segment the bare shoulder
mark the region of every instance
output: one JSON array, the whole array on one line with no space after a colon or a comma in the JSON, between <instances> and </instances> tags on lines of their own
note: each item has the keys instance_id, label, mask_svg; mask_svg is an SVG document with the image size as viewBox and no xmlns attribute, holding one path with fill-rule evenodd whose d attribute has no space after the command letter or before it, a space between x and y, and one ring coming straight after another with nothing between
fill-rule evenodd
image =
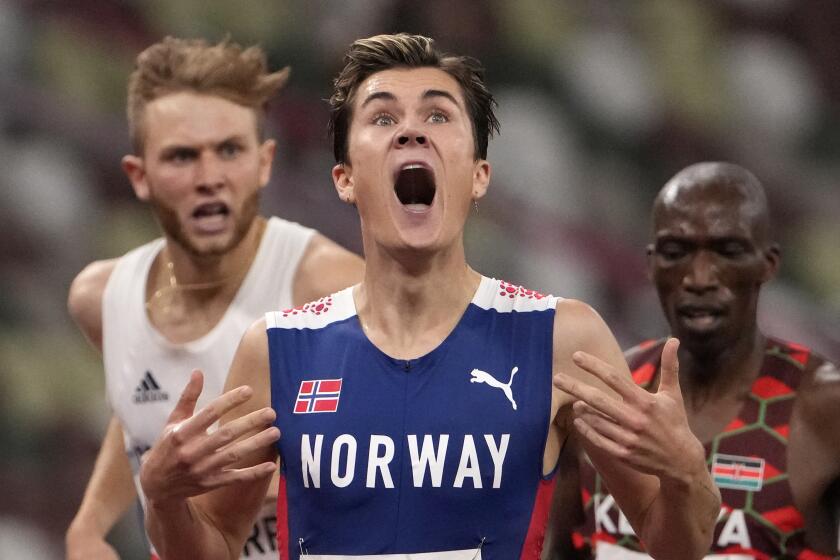
<instances>
[{"instance_id":1,"label":"bare shoulder","mask_svg":"<svg viewBox=\"0 0 840 560\"><path fill-rule=\"evenodd\" d=\"M555 357L558 353L568 353L569 356L577 350L589 352L597 355L604 345L608 346L610 341L614 342L614 337L605 322L594 308L582 301L571 299L562 299L557 302L555 315L554 330L554 347Z\"/></svg>"},{"instance_id":2,"label":"bare shoulder","mask_svg":"<svg viewBox=\"0 0 840 560\"><path fill-rule=\"evenodd\" d=\"M555 373L562 373L576 378L590 385L596 386L609 394L613 394L612 390L607 387L592 375L579 368L572 360L572 355L578 351L583 351L600 359L608 364L621 375L629 375L629 371L619 346L610 329L595 309L583 302L571 299L558 300L556 308L553 337L553 367Z\"/></svg>"},{"instance_id":3,"label":"bare shoulder","mask_svg":"<svg viewBox=\"0 0 840 560\"><path fill-rule=\"evenodd\" d=\"M825 434L832 433L840 442L840 409L837 405L840 401L840 370L834 363L830 362L819 356L813 356L807 365L804 382L800 386L797 396L797 407L803 419L807 422L826 427L833 426L835 430L825 430Z\"/></svg>"},{"instance_id":4,"label":"bare shoulder","mask_svg":"<svg viewBox=\"0 0 840 560\"><path fill-rule=\"evenodd\" d=\"M251 386L254 390L254 394L258 401L264 395L267 404L267 397L270 384L268 376L268 344L266 332L266 322L264 318L260 318L251 324L245 332L241 339L228 375L225 391L244 385Z\"/></svg>"},{"instance_id":5,"label":"bare shoulder","mask_svg":"<svg viewBox=\"0 0 840 560\"><path fill-rule=\"evenodd\" d=\"M67 305L69 313L85 336L97 347L101 349L102 313L102 297L106 286L118 259L107 259L93 262L86 266L74 279L69 289Z\"/></svg>"},{"instance_id":6,"label":"bare shoulder","mask_svg":"<svg viewBox=\"0 0 840 560\"><path fill-rule=\"evenodd\" d=\"M364 262L361 257L339 245L321 234L316 232L309 243L295 274L293 293L294 305L301 305L338 291L361 281L364 273Z\"/></svg>"}]
</instances>

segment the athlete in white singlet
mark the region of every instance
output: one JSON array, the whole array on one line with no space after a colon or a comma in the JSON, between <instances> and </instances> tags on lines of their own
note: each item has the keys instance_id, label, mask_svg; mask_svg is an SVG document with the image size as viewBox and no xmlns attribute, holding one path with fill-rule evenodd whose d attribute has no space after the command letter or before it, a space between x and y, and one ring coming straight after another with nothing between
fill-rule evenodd
<instances>
[{"instance_id":1,"label":"athlete in white singlet","mask_svg":"<svg viewBox=\"0 0 840 560\"><path fill-rule=\"evenodd\" d=\"M220 394L236 347L235 341L267 307L291 308L294 273L315 231L275 217L269 220L253 262L226 312L211 330L200 338L181 344L170 343L152 324L146 310L146 281L152 264L166 244L165 239L159 239L131 251L116 263L103 295L103 352L108 400L123 429L125 444L138 492L142 499L137 477L141 456L157 439L173 406L173 399L187 382L192 369L199 368L205 373L205 389L209 395ZM246 544L244 557L276 559L276 523L274 498L269 495L267 504L256 521L253 534Z\"/></svg>"},{"instance_id":2,"label":"athlete in white singlet","mask_svg":"<svg viewBox=\"0 0 840 560\"><path fill-rule=\"evenodd\" d=\"M286 72L266 74L264 54L258 49L243 50L228 40L212 47L201 41L167 39L142 52L129 85L129 121L136 153L123 158L123 167L139 199L149 202L165 235L118 258L92 263L75 279L69 294L69 310L85 336L104 353L108 400L114 414L81 506L66 535L68 559L117 559L116 551L104 540L109 530L130 506L136 494L132 480L144 452L156 441L193 368L202 368L208 401L220 393L237 344L247 326L270 309L295 306L358 281L363 267L361 259L308 228L276 218L258 216L258 194L269 178L275 142L261 139L264 102L285 82ZM277 558L275 507L276 488L272 488L241 553L242 558Z\"/></svg>"}]
</instances>

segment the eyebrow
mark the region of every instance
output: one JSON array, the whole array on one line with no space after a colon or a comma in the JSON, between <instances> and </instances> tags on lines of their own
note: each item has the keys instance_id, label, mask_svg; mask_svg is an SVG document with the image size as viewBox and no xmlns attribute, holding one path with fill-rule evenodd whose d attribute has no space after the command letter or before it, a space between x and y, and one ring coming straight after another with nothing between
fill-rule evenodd
<instances>
[{"instance_id":1,"label":"eyebrow","mask_svg":"<svg viewBox=\"0 0 840 560\"><path fill-rule=\"evenodd\" d=\"M452 94L443 90L433 90L425 90L420 98L426 100L439 97L442 97L447 99L457 106L459 106L458 102ZM397 97L389 91L381 91L370 94L364 101L360 107L363 108L372 102L378 99L389 101L396 101Z\"/></svg>"},{"instance_id":2,"label":"eyebrow","mask_svg":"<svg viewBox=\"0 0 840 560\"><path fill-rule=\"evenodd\" d=\"M174 150L199 150L205 145L202 143L184 143L176 142L162 147L161 152L168 152ZM246 143L246 137L240 134L232 134L232 135L210 144L214 149L229 143Z\"/></svg>"},{"instance_id":3,"label":"eyebrow","mask_svg":"<svg viewBox=\"0 0 840 560\"><path fill-rule=\"evenodd\" d=\"M424 100L438 97L442 97L447 99L457 106L459 106L459 104L455 97L447 91L439 90L428 90L424 92L422 97Z\"/></svg>"}]
</instances>

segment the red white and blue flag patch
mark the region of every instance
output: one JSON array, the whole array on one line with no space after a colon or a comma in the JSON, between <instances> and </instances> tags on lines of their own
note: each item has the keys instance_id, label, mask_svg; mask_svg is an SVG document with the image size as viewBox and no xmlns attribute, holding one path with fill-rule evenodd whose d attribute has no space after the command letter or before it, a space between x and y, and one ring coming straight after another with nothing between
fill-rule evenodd
<instances>
[{"instance_id":1,"label":"red white and blue flag patch","mask_svg":"<svg viewBox=\"0 0 840 560\"><path fill-rule=\"evenodd\" d=\"M337 412L342 384L342 379L323 379L321 380L306 380L301 382L294 408L294 414Z\"/></svg>"}]
</instances>

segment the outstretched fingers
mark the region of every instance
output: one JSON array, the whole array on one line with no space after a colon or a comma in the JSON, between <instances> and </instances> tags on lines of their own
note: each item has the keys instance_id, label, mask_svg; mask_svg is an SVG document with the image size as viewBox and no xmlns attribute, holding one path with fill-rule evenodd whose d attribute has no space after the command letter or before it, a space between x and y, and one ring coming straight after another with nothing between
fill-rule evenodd
<instances>
[{"instance_id":1,"label":"outstretched fingers","mask_svg":"<svg viewBox=\"0 0 840 560\"><path fill-rule=\"evenodd\" d=\"M271 445L279 439L280 435L279 429L270 425L276 415L271 408L264 408L232 421L226 424L211 434L194 449L190 454L196 462L195 472L209 472L230 467L239 463L251 454ZM243 438L246 434L252 434Z\"/></svg>"},{"instance_id":2,"label":"outstretched fingers","mask_svg":"<svg viewBox=\"0 0 840 560\"><path fill-rule=\"evenodd\" d=\"M576 417L573 421L574 426L580 435L593 446L603 451L612 456L622 459L626 458L629 454L627 448L612 440L601 433L593 426L580 417Z\"/></svg>"},{"instance_id":3,"label":"outstretched fingers","mask_svg":"<svg viewBox=\"0 0 840 560\"><path fill-rule=\"evenodd\" d=\"M632 378L617 371L613 366L593 355L582 351L573 352L572 358L575 364L582 369L599 379L606 385L612 389L625 401L633 402L639 399L639 389L632 380Z\"/></svg>"},{"instance_id":4,"label":"outstretched fingers","mask_svg":"<svg viewBox=\"0 0 840 560\"><path fill-rule=\"evenodd\" d=\"M214 475L208 477L205 482L205 489L208 491L221 487L244 482L251 482L267 478L273 475L279 466L274 462L265 462L254 466L242 468L224 470Z\"/></svg>"},{"instance_id":5,"label":"outstretched fingers","mask_svg":"<svg viewBox=\"0 0 840 560\"><path fill-rule=\"evenodd\" d=\"M200 370L196 369L192 371L190 378L181 395L176 405L168 417L167 424L176 424L185 420L193 416L198 399L203 389L203 374Z\"/></svg>"},{"instance_id":6,"label":"outstretched fingers","mask_svg":"<svg viewBox=\"0 0 840 560\"><path fill-rule=\"evenodd\" d=\"M621 447L630 450L638 443L638 438L636 434L615 422L612 418L607 417L582 401L576 401L573 406L575 418L583 421L586 426L593 429L607 439L614 442Z\"/></svg>"},{"instance_id":7,"label":"outstretched fingers","mask_svg":"<svg viewBox=\"0 0 840 560\"><path fill-rule=\"evenodd\" d=\"M585 403L602 414L620 423L627 422L629 418L621 402L597 388L582 382L566 374L559 373L554 375L553 380L555 387L564 391L572 396L576 399Z\"/></svg>"},{"instance_id":8,"label":"outstretched fingers","mask_svg":"<svg viewBox=\"0 0 840 560\"><path fill-rule=\"evenodd\" d=\"M173 428L173 435L179 443L185 442L196 436L203 434L224 415L251 398L253 391L249 386L241 386L222 394L189 418L183 421L177 426Z\"/></svg>"}]
</instances>

